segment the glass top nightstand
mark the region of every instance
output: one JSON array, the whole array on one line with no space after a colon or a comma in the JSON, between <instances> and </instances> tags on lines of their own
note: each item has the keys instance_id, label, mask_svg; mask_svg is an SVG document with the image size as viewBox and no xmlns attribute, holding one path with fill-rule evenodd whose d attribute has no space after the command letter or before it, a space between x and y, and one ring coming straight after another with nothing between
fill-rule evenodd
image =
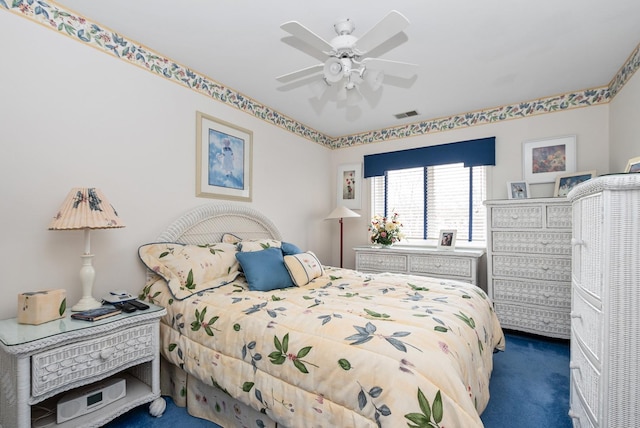
<instances>
[{"instance_id":1,"label":"glass top nightstand","mask_svg":"<svg viewBox=\"0 0 640 428\"><path fill-rule=\"evenodd\" d=\"M0 342L7 347L19 345L70 332L101 326L128 318L140 316L157 312L164 311L164 308L149 303L150 308L145 310L140 310L130 313L123 313L96 321L85 321L72 319L70 316L73 312L67 311L65 317L38 325L19 324L16 318L0 320Z\"/></svg>"}]
</instances>

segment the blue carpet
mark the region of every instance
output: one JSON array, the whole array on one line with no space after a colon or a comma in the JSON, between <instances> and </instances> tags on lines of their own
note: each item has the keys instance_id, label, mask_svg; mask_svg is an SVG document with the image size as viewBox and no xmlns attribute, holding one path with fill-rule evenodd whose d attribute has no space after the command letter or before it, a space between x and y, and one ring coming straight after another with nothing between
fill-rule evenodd
<instances>
[{"instance_id":1,"label":"blue carpet","mask_svg":"<svg viewBox=\"0 0 640 428\"><path fill-rule=\"evenodd\" d=\"M569 404L569 346L567 342L509 333L506 337L506 351L494 354L494 368L490 385L491 399L481 418L486 428L571 428L571 421L568 416ZM148 414L148 405L141 406L107 424L104 428L182 428L220 428L218 425L189 415L184 408L177 407L170 398L166 397L167 408L162 418L154 418Z\"/></svg>"},{"instance_id":2,"label":"blue carpet","mask_svg":"<svg viewBox=\"0 0 640 428\"><path fill-rule=\"evenodd\" d=\"M486 428L505 428L510 427L527 428L532 427L569 428L573 426L568 415L570 382L569 377L569 341L560 341L516 334L506 334L506 351L494 354L494 366L490 386L491 399L481 418Z\"/></svg>"}]
</instances>

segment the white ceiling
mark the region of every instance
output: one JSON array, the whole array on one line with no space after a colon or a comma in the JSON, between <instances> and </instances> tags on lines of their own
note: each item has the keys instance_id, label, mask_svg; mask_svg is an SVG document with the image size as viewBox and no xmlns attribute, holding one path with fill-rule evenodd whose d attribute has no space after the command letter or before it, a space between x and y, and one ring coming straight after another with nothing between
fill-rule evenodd
<instances>
[{"instance_id":1,"label":"white ceiling","mask_svg":"<svg viewBox=\"0 0 640 428\"><path fill-rule=\"evenodd\" d=\"M607 85L640 41L640 0L402 0L391 2L383 0L325 0L315 3L299 0L255 1L245 0L57 0L58 4L68 8L132 41L139 43L176 62L208 77L331 137L336 137L431 119ZM324 98L317 100L307 84L282 84L275 80L277 76L323 62L323 57L303 52L304 46L279 27L283 23L294 19L326 40L335 37L333 25L340 18L350 18L355 24L354 36L361 36L385 16L393 8L409 18L410 25L403 33L374 51L380 58L419 64L416 80L408 81L386 76L382 90L376 93L363 91L366 98L353 108ZM398 120L393 115L416 109L418 116Z\"/></svg>"}]
</instances>

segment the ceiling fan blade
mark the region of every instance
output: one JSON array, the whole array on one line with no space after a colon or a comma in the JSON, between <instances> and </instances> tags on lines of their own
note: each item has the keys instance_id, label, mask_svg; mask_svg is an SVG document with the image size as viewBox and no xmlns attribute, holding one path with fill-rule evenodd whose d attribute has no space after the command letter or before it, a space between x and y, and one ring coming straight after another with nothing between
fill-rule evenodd
<instances>
[{"instance_id":1,"label":"ceiling fan blade","mask_svg":"<svg viewBox=\"0 0 640 428\"><path fill-rule=\"evenodd\" d=\"M409 63L373 58L367 58L362 61L362 64L371 69L383 71L386 75L395 76L408 79L414 76L417 71L418 65Z\"/></svg>"},{"instance_id":2,"label":"ceiling fan blade","mask_svg":"<svg viewBox=\"0 0 640 428\"><path fill-rule=\"evenodd\" d=\"M289 73L276 77L276 81L277 80L284 83L293 81L294 80L314 74L323 70L324 64L318 64L313 66L302 69Z\"/></svg>"},{"instance_id":3,"label":"ceiling fan blade","mask_svg":"<svg viewBox=\"0 0 640 428\"><path fill-rule=\"evenodd\" d=\"M296 21L289 21L280 26L283 30L287 32L313 47L325 53L332 51L333 47L326 41L298 22Z\"/></svg>"},{"instance_id":4,"label":"ceiling fan blade","mask_svg":"<svg viewBox=\"0 0 640 428\"><path fill-rule=\"evenodd\" d=\"M372 28L356 41L354 49L359 55L363 55L386 41L395 35L401 32L408 27L409 23L408 19L398 12L393 10Z\"/></svg>"}]
</instances>

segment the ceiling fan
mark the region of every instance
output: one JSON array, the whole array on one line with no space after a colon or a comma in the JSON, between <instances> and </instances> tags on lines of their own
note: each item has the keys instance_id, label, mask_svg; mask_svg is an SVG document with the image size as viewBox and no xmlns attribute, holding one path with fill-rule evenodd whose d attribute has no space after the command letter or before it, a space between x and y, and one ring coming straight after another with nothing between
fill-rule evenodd
<instances>
[{"instance_id":1,"label":"ceiling fan","mask_svg":"<svg viewBox=\"0 0 640 428\"><path fill-rule=\"evenodd\" d=\"M407 79L413 78L418 65L366 56L368 53L405 29L409 24L408 19L393 9L380 22L359 38L352 35L356 25L349 19L340 20L334 26L337 36L327 42L297 21L290 21L279 26L284 30L308 45L329 57L325 62L276 77L278 81L285 83L304 78L311 78L311 87L319 99L329 86L337 85L337 101L346 101L348 105L355 105L363 98L357 88L364 80L374 92L381 88L385 74Z\"/></svg>"}]
</instances>

